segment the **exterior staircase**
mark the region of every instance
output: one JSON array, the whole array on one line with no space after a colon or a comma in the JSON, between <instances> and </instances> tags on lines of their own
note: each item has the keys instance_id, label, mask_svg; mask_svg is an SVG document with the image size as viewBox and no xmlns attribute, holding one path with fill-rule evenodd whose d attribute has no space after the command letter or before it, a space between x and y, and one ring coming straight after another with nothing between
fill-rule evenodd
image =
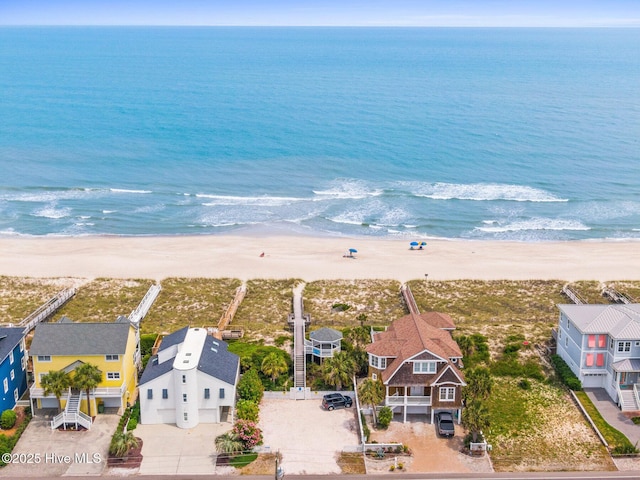
<instances>
[{"instance_id":1,"label":"exterior staircase","mask_svg":"<svg viewBox=\"0 0 640 480\"><path fill-rule=\"evenodd\" d=\"M87 429L91 429L92 421L91 417L80 411L80 403L81 395L77 393L73 393L69 390L64 411L57 415L51 422L51 426L52 430L59 428L61 425L66 430L68 425L75 424L76 431L80 425L81 426Z\"/></svg>"},{"instance_id":2,"label":"exterior staircase","mask_svg":"<svg viewBox=\"0 0 640 480\"><path fill-rule=\"evenodd\" d=\"M297 354L295 357L294 364L295 368L294 375L294 387L302 387L302 388L306 387L305 374L305 360L304 355Z\"/></svg>"},{"instance_id":3,"label":"exterior staircase","mask_svg":"<svg viewBox=\"0 0 640 480\"><path fill-rule=\"evenodd\" d=\"M633 389L626 389L618 391L620 394L619 403L622 411L634 411L639 410L638 406L636 403L635 395Z\"/></svg>"}]
</instances>

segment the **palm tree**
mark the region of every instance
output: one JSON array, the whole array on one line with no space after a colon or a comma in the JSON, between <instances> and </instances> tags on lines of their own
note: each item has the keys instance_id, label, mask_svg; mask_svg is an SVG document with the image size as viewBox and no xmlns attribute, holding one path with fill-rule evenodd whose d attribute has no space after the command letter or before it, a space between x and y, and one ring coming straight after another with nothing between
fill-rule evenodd
<instances>
[{"instance_id":1,"label":"palm tree","mask_svg":"<svg viewBox=\"0 0 640 480\"><path fill-rule=\"evenodd\" d=\"M367 378L359 385L358 390L359 399L363 403L371 406L373 414L373 424L377 426L376 411L376 406L384 400L385 396L385 391L384 386L380 380L372 380L371 378Z\"/></svg>"},{"instance_id":2,"label":"palm tree","mask_svg":"<svg viewBox=\"0 0 640 480\"><path fill-rule=\"evenodd\" d=\"M85 363L75 369L75 372L72 383L74 387L86 391L88 414L91 418L91 400L90 396L91 390L95 389L102 381L102 373L95 364Z\"/></svg>"},{"instance_id":3,"label":"palm tree","mask_svg":"<svg viewBox=\"0 0 640 480\"><path fill-rule=\"evenodd\" d=\"M133 449L139 445L138 439L130 432L116 432L113 436L109 448L109 453L117 457L124 457L132 447Z\"/></svg>"},{"instance_id":4,"label":"palm tree","mask_svg":"<svg viewBox=\"0 0 640 480\"><path fill-rule=\"evenodd\" d=\"M276 381L280 375L288 371L288 366L286 360L282 356L275 352L272 352L265 356L261 364L261 370L264 375L270 376L272 383Z\"/></svg>"},{"instance_id":5,"label":"palm tree","mask_svg":"<svg viewBox=\"0 0 640 480\"><path fill-rule=\"evenodd\" d=\"M476 399L471 401L464 409L462 415L462 421L465 426L472 434L473 443L476 443L478 434L483 430L488 428L490 424L490 416L487 407L480 401Z\"/></svg>"},{"instance_id":6,"label":"palm tree","mask_svg":"<svg viewBox=\"0 0 640 480\"><path fill-rule=\"evenodd\" d=\"M216 437L215 442L216 451L221 454L233 455L242 451L243 447L243 443L237 434L231 432L227 432L223 434Z\"/></svg>"},{"instance_id":7,"label":"palm tree","mask_svg":"<svg viewBox=\"0 0 640 480\"><path fill-rule=\"evenodd\" d=\"M489 369L485 367L479 367L470 370L465 374L467 385L463 391L463 396L465 401L480 400L486 400L490 395L493 382Z\"/></svg>"},{"instance_id":8,"label":"palm tree","mask_svg":"<svg viewBox=\"0 0 640 480\"><path fill-rule=\"evenodd\" d=\"M44 395L53 394L56 396L58 403L58 413L62 411L61 400L62 394L71 386L71 380L69 374L61 369L56 371L50 371L41 377L41 385L44 391Z\"/></svg>"},{"instance_id":9,"label":"palm tree","mask_svg":"<svg viewBox=\"0 0 640 480\"><path fill-rule=\"evenodd\" d=\"M335 386L337 390L341 390L344 385L349 383L356 370L356 366L354 361L346 352L342 351L337 353L332 357L325 359L322 365L322 376L324 381L329 385Z\"/></svg>"}]
</instances>

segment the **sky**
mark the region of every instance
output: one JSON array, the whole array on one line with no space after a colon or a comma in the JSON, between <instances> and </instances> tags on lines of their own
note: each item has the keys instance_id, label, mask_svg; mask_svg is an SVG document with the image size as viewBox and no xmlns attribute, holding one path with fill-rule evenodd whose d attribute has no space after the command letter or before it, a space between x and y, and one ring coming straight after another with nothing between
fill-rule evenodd
<instances>
[{"instance_id":1,"label":"sky","mask_svg":"<svg viewBox=\"0 0 640 480\"><path fill-rule=\"evenodd\" d=\"M554 27L625 26L640 27L640 0L0 0L0 25L131 25L290 26L422 26L451 27Z\"/></svg>"}]
</instances>

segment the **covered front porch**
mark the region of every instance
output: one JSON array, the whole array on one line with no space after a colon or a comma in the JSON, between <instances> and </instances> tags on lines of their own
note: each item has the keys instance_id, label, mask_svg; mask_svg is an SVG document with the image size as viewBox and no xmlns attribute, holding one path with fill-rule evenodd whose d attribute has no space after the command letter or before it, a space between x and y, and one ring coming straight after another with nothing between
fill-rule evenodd
<instances>
[{"instance_id":1,"label":"covered front porch","mask_svg":"<svg viewBox=\"0 0 640 480\"><path fill-rule=\"evenodd\" d=\"M430 394L432 388L423 386L386 386L385 406L390 407L394 413L401 413L403 417L403 422L407 423L407 415L412 414L418 414L429 415L432 402Z\"/></svg>"},{"instance_id":2,"label":"covered front porch","mask_svg":"<svg viewBox=\"0 0 640 480\"><path fill-rule=\"evenodd\" d=\"M640 410L640 396L638 384L640 381L640 359L626 359L613 364L613 383L618 394L618 404L622 411L635 411Z\"/></svg>"}]
</instances>

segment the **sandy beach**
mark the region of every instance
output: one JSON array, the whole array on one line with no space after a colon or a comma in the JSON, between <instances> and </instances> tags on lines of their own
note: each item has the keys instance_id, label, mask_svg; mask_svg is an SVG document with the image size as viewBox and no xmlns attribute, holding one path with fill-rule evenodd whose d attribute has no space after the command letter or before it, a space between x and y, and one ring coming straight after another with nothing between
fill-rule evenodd
<instances>
[{"instance_id":1,"label":"sandy beach","mask_svg":"<svg viewBox=\"0 0 640 480\"><path fill-rule=\"evenodd\" d=\"M124 237L88 237L0 238L0 275L38 277L77 277L150 278L158 280L168 277L232 277L244 280L255 278L298 278L308 281L323 279L394 279L402 281L427 277L434 280L475 279L487 280L494 279L558 279L572 281L587 279L603 281L640 279L640 242L597 241L530 243L447 240L430 240L424 250L409 250L409 240L275 235L253 236L214 235L210 236ZM357 249L353 259L344 256L350 248Z\"/></svg>"}]
</instances>

